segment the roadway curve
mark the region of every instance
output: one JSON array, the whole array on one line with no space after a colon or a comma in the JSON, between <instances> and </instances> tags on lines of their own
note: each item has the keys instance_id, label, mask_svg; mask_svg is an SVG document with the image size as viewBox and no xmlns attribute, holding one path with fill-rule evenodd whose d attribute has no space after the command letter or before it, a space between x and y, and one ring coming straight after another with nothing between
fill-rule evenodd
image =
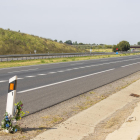
<instances>
[{"instance_id":1,"label":"roadway curve","mask_svg":"<svg viewBox=\"0 0 140 140\"><path fill-rule=\"evenodd\" d=\"M8 79L16 75L18 76L17 94L16 98L16 102L21 100L24 105L24 111L29 111L31 114L54 105L71 98L109 83L126 76L136 72L140 70L140 54L135 56L129 56L113 58L109 58L92 60L81 61L67 62L52 64L47 64L21 67L9 68L0 69L0 120L2 120L3 115L5 111L6 106L6 102L8 87Z\"/></svg>"}]
</instances>

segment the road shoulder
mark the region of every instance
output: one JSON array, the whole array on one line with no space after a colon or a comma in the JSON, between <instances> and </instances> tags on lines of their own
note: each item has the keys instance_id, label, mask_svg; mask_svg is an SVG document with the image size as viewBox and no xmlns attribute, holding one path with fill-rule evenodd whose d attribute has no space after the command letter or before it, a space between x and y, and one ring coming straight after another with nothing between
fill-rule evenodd
<instances>
[{"instance_id":1,"label":"road shoulder","mask_svg":"<svg viewBox=\"0 0 140 140\"><path fill-rule=\"evenodd\" d=\"M133 83L129 86L116 93L101 101L93 106L89 108L70 118L64 122L53 128L49 130L44 132L32 140L36 140L44 139L57 140L59 139L64 140L69 140L73 139L74 140L78 140L82 139L86 136L88 136L93 133L95 133L95 128L97 124L109 117L117 111L120 110L129 104L132 103L132 104L138 100L136 97L132 96L130 96L132 93L138 95L140 95L139 90L140 80L137 81ZM123 137L123 139L128 139L124 137L126 136L127 136L127 132ZM110 137L112 138L107 140L110 140L116 138L116 136L112 137ZM131 136L136 135L134 130ZM134 125L136 129L140 125ZM138 130L137 133L137 137L139 133L139 131Z\"/></svg>"}]
</instances>

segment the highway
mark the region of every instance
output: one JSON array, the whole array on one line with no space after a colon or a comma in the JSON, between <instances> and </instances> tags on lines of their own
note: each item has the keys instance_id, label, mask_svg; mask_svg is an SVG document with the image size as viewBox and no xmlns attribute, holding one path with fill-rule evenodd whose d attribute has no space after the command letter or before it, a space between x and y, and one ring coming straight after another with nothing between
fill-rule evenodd
<instances>
[{"instance_id":1,"label":"highway","mask_svg":"<svg viewBox=\"0 0 140 140\"><path fill-rule=\"evenodd\" d=\"M16 75L18 76L16 102L21 100L24 105L24 111L29 111L30 114L52 106L66 100L81 94L99 87L114 81L136 72L140 70L140 55L136 55L134 56L129 56L110 58L98 59L81 61L65 62L53 64L46 64L30 66L19 67L11 68L6 68L0 69L0 120L2 120L3 115L5 111L6 106L6 102L8 87L8 79Z\"/></svg>"}]
</instances>

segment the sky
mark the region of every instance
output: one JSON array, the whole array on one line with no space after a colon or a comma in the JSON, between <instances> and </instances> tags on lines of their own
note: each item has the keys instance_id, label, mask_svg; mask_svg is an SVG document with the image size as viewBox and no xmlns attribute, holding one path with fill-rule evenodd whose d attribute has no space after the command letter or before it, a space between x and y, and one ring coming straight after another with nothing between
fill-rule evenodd
<instances>
[{"instance_id":1,"label":"sky","mask_svg":"<svg viewBox=\"0 0 140 140\"><path fill-rule=\"evenodd\" d=\"M138 41L140 41L140 17L139 19L140 11L140 0L0 0L0 28L13 30L16 31L20 30L20 32L36 35L41 37L48 38L53 40L57 39L58 41L62 40L64 42L67 40L71 40L74 42L90 43L114 45L119 43L120 41L124 40L128 41L131 45L137 44Z\"/></svg>"}]
</instances>

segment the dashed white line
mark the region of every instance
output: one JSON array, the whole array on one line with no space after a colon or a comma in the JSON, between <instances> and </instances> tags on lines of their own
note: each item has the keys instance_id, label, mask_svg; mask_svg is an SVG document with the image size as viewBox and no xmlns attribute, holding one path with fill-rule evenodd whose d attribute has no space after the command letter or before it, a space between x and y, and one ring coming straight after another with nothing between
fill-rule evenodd
<instances>
[{"instance_id":1,"label":"dashed white line","mask_svg":"<svg viewBox=\"0 0 140 140\"><path fill-rule=\"evenodd\" d=\"M25 76L28 77L37 77L35 76Z\"/></svg>"},{"instance_id":2,"label":"dashed white line","mask_svg":"<svg viewBox=\"0 0 140 140\"><path fill-rule=\"evenodd\" d=\"M78 68L72 68L75 69L80 69Z\"/></svg>"},{"instance_id":3,"label":"dashed white line","mask_svg":"<svg viewBox=\"0 0 140 140\"><path fill-rule=\"evenodd\" d=\"M138 63L134 63L127 65L122 66L120 67L125 67L136 64L139 64L140 62L136 62Z\"/></svg>"},{"instance_id":4,"label":"dashed white line","mask_svg":"<svg viewBox=\"0 0 140 140\"><path fill-rule=\"evenodd\" d=\"M70 64L73 65L79 65L84 63L76 63L74 64Z\"/></svg>"},{"instance_id":5,"label":"dashed white line","mask_svg":"<svg viewBox=\"0 0 140 140\"><path fill-rule=\"evenodd\" d=\"M34 88L22 91L17 92L19 93L25 93L26 92L35 90L40 89L42 88L51 86L63 83L75 80L87 77L91 76L102 73L114 70L115 68L111 69L110 69L103 71L98 72L91 74L79 77L71 79L58 82L46 85Z\"/></svg>"},{"instance_id":6,"label":"dashed white line","mask_svg":"<svg viewBox=\"0 0 140 140\"><path fill-rule=\"evenodd\" d=\"M46 74L37 74L40 75L48 75Z\"/></svg>"},{"instance_id":7,"label":"dashed white line","mask_svg":"<svg viewBox=\"0 0 140 140\"><path fill-rule=\"evenodd\" d=\"M18 80L23 79L25 78L17 78Z\"/></svg>"},{"instance_id":8,"label":"dashed white line","mask_svg":"<svg viewBox=\"0 0 140 140\"><path fill-rule=\"evenodd\" d=\"M57 72L50 72L47 74L52 74Z\"/></svg>"},{"instance_id":9,"label":"dashed white line","mask_svg":"<svg viewBox=\"0 0 140 140\"><path fill-rule=\"evenodd\" d=\"M6 81L0 81L0 83L7 82L9 80L4 80Z\"/></svg>"},{"instance_id":10,"label":"dashed white line","mask_svg":"<svg viewBox=\"0 0 140 140\"><path fill-rule=\"evenodd\" d=\"M38 68L34 69L25 70L17 71L9 72L7 73L12 73L21 72L28 71L37 70Z\"/></svg>"},{"instance_id":11,"label":"dashed white line","mask_svg":"<svg viewBox=\"0 0 140 140\"><path fill-rule=\"evenodd\" d=\"M100 60L103 61L109 61L107 60Z\"/></svg>"},{"instance_id":12,"label":"dashed white line","mask_svg":"<svg viewBox=\"0 0 140 140\"><path fill-rule=\"evenodd\" d=\"M71 69L67 69L64 71L69 71L73 69Z\"/></svg>"},{"instance_id":13,"label":"dashed white line","mask_svg":"<svg viewBox=\"0 0 140 140\"><path fill-rule=\"evenodd\" d=\"M59 72L65 72L63 71L56 71Z\"/></svg>"}]
</instances>

